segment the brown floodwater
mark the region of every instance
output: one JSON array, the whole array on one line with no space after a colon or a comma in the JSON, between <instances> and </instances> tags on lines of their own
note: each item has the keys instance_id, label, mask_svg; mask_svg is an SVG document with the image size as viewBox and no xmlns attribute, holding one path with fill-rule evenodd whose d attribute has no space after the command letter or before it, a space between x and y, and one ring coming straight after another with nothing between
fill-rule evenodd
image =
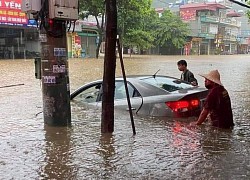
<instances>
[{"instance_id":1,"label":"brown floodwater","mask_svg":"<svg viewBox=\"0 0 250 180\"><path fill-rule=\"evenodd\" d=\"M229 55L227 56L133 56L124 60L127 75L136 74L153 74L159 70L158 74L180 77L180 73L177 68L176 63L179 59L185 58L188 63L188 67L196 76L200 86L204 86L204 79L196 74L201 73L206 73L214 68L220 70L222 82L229 92L231 98L234 118L235 128L231 131L212 128L207 124L197 127L189 126L194 118L184 119L154 118L134 116L137 135L133 136L129 114L115 112L115 129L113 134L101 134L100 112L82 107L75 103L71 103L72 127L49 127L44 125L43 116L41 82L34 75L34 60L0 60L0 109L0 179L124 179L205 179L246 180L250 179L250 67L250 55ZM71 92L86 82L102 78L103 74L103 59L69 59L70 85ZM117 61L116 75L121 75L120 61ZM9 87L2 86L17 85Z\"/></svg>"}]
</instances>

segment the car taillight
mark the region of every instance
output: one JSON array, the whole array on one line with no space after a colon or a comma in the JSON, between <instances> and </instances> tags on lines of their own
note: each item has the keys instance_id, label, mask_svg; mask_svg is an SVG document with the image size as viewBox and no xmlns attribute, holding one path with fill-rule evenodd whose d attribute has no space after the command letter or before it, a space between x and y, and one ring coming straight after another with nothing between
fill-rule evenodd
<instances>
[{"instance_id":1,"label":"car taillight","mask_svg":"<svg viewBox=\"0 0 250 180\"><path fill-rule=\"evenodd\" d=\"M191 110L198 107L199 105L199 100L195 100L197 99L193 100L188 100L174 101L166 102L166 105L175 112L180 111L186 111Z\"/></svg>"}]
</instances>

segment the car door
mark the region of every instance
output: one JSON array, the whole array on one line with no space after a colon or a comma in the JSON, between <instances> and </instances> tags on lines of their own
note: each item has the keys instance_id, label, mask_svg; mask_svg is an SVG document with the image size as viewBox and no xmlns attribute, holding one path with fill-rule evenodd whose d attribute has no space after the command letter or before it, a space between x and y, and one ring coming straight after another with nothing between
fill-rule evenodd
<instances>
[{"instance_id":1,"label":"car door","mask_svg":"<svg viewBox=\"0 0 250 180\"><path fill-rule=\"evenodd\" d=\"M114 100L114 105L116 109L126 110L130 110L128 108L128 104L126 92L124 81L122 80L118 81L118 79L115 83L115 91L114 96L115 102ZM127 86L130 100L131 105L131 109L136 112L141 105L142 103L142 98L140 94L136 88L129 82L127 82Z\"/></svg>"},{"instance_id":2,"label":"car door","mask_svg":"<svg viewBox=\"0 0 250 180\"><path fill-rule=\"evenodd\" d=\"M90 105L101 106L102 96L103 95L102 88L102 82L96 82L83 86L71 94L71 99L73 99L78 102L90 104ZM115 108L118 109L124 110L128 110L128 103L126 94L125 85L123 80L116 80L115 83L114 104ZM138 92L136 88L134 88L129 82L127 83L131 106L132 110L136 111L140 107L142 103L142 99L139 92Z\"/></svg>"},{"instance_id":3,"label":"car door","mask_svg":"<svg viewBox=\"0 0 250 180\"><path fill-rule=\"evenodd\" d=\"M73 93L71 95L71 99L74 99L76 101L86 103L95 103L100 100L99 99L100 96L102 83L100 82L96 82L94 83L88 84L84 86L83 86L77 90Z\"/></svg>"}]
</instances>

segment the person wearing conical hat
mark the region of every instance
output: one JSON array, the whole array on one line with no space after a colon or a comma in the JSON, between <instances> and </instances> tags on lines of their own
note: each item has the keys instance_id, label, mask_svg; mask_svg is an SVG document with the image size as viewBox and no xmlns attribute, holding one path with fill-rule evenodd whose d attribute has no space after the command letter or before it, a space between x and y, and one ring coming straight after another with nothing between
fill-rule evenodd
<instances>
[{"instance_id":1,"label":"person wearing conical hat","mask_svg":"<svg viewBox=\"0 0 250 180\"><path fill-rule=\"evenodd\" d=\"M193 73L188 69L187 68L187 64L186 60L179 60L177 63L177 64L179 71L182 71L181 78L181 80L183 80L191 83L192 85L197 86L198 84L198 82L196 78L195 78Z\"/></svg>"},{"instance_id":2,"label":"person wearing conical hat","mask_svg":"<svg viewBox=\"0 0 250 180\"><path fill-rule=\"evenodd\" d=\"M198 74L201 76L205 78L205 87L210 90L206 98L203 109L199 116L198 120L194 123L197 125L201 125L206 119L207 118L208 114L210 114L211 124L216 127L229 129L233 127L234 125L233 121L233 117L231 105L231 101L229 95L227 91L224 87L220 80L220 75L218 71L219 70L213 70L206 74Z\"/></svg>"}]
</instances>

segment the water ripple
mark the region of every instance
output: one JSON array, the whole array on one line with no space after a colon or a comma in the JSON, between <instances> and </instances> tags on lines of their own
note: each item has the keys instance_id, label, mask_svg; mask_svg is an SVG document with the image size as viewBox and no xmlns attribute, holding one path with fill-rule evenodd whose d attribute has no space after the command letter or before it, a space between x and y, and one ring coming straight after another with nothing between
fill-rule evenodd
<instances>
[{"instance_id":1,"label":"water ripple","mask_svg":"<svg viewBox=\"0 0 250 180\"><path fill-rule=\"evenodd\" d=\"M101 134L101 112L96 108L91 110L72 101L72 127L47 127L43 122L41 82L34 78L34 61L0 61L1 86L23 83L24 85L0 89L1 112L0 119L0 147L0 179L107 179L111 180L122 179L137 179L141 180L150 179L223 179L232 180L236 179L245 180L250 179L250 107L249 78L250 65L249 56L220 56L220 61L217 61L218 57L192 57L187 56L189 67L195 74L203 73L215 68L219 69L223 83L228 90L231 97L235 124L235 128L229 131L213 128L207 124L197 127L188 125L196 119L151 118L138 116L134 116L135 126L137 134L133 136L129 114L117 112L115 114L115 129L113 134ZM183 57L146 56L139 59L124 59L127 74L153 74L160 68L159 74L171 75L179 77L180 73L177 69L176 62ZM86 60L69 59L71 90L75 89L84 83L97 79L102 78L103 60L84 59ZM204 79L198 76L199 85L203 86ZM121 75L121 67L117 66L117 75Z\"/></svg>"}]
</instances>

